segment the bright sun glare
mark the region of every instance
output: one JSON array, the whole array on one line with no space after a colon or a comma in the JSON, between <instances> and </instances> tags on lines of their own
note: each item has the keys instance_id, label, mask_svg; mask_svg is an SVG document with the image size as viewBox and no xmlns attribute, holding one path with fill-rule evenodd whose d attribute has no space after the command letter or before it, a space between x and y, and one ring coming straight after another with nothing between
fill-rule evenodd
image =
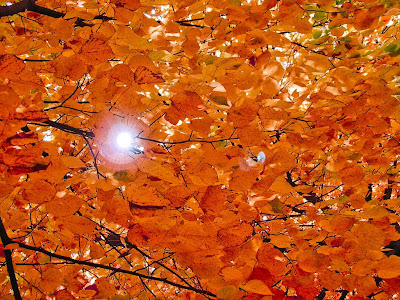
<instances>
[{"instance_id":1,"label":"bright sun glare","mask_svg":"<svg viewBox=\"0 0 400 300\"><path fill-rule=\"evenodd\" d=\"M130 147L132 143L132 137L130 133L126 132L121 132L123 133L119 133L116 140L119 148L126 149Z\"/></svg>"}]
</instances>

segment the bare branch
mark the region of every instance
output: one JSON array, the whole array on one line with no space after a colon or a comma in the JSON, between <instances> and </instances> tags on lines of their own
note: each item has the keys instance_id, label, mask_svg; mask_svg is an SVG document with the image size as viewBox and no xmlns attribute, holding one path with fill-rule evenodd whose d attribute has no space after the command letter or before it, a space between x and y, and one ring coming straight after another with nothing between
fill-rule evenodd
<instances>
[{"instance_id":1,"label":"bare branch","mask_svg":"<svg viewBox=\"0 0 400 300\"><path fill-rule=\"evenodd\" d=\"M79 135L83 137L90 138L94 138L95 136L93 132L89 131L82 130L68 125L49 120L42 123L31 122L27 124L51 127L53 127L62 131L70 133Z\"/></svg>"},{"instance_id":2,"label":"bare branch","mask_svg":"<svg viewBox=\"0 0 400 300\"><path fill-rule=\"evenodd\" d=\"M40 247L36 247L32 246L19 242L12 242L18 244L18 246L24 249L30 250L45 254L50 257L55 258L69 262L74 264L88 266L112 271L115 273L122 273L132 275L142 279L155 280L153 281L161 282L179 288L193 291L200 294L208 296L215 297L217 296L208 291L190 286L184 285L177 283L171 281L167 279L149 275L139 273L135 271L125 270L127 269L118 268L106 265L95 263L88 261L77 260L70 257L57 254L46 250Z\"/></svg>"},{"instance_id":3,"label":"bare branch","mask_svg":"<svg viewBox=\"0 0 400 300\"><path fill-rule=\"evenodd\" d=\"M26 11L31 1L29 0L22 0L22 1L15 3L11 5L1 6L0 9L0 17L6 16L10 16L18 13Z\"/></svg>"}]
</instances>

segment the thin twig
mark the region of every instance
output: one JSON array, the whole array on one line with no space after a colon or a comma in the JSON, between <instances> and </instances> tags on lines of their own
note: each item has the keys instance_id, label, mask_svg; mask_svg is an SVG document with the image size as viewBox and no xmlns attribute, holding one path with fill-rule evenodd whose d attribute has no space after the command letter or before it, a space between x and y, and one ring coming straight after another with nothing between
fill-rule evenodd
<instances>
[{"instance_id":1,"label":"thin twig","mask_svg":"<svg viewBox=\"0 0 400 300\"><path fill-rule=\"evenodd\" d=\"M134 138L137 139L152 142L167 145L174 145L188 143L215 143L230 140L237 140L240 138L230 138L232 137L220 139L215 140L211 140L193 139L194 140L189 139L181 141L171 141L173 142L155 140L155 139L148 138L137 136Z\"/></svg>"},{"instance_id":2,"label":"thin twig","mask_svg":"<svg viewBox=\"0 0 400 300\"><path fill-rule=\"evenodd\" d=\"M97 163L97 155L95 155L92 147L87 137L83 135L82 137L83 137L87 144L93 157L93 161L95 169L96 169L97 174L97 178L101 177L106 178L106 176L105 176L99 172L98 166Z\"/></svg>"}]
</instances>

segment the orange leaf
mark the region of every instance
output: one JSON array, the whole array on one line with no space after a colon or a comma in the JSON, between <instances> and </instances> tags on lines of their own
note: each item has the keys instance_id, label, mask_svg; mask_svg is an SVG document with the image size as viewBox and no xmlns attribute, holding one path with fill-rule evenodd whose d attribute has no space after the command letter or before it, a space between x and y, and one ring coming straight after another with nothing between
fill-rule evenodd
<instances>
[{"instance_id":1,"label":"orange leaf","mask_svg":"<svg viewBox=\"0 0 400 300\"><path fill-rule=\"evenodd\" d=\"M141 84L147 84L164 83L165 80L160 76L143 66L139 66L135 71L134 75L134 79L136 83Z\"/></svg>"},{"instance_id":2,"label":"orange leaf","mask_svg":"<svg viewBox=\"0 0 400 300\"><path fill-rule=\"evenodd\" d=\"M51 200L55 196L56 192L56 190L53 185L52 185L44 180L40 179L41 180L36 180L28 182L25 186L23 192L24 199L29 202L38 204L42 204Z\"/></svg>"},{"instance_id":3,"label":"orange leaf","mask_svg":"<svg viewBox=\"0 0 400 300\"><path fill-rule=\"evenodd\" d=\"M385 258L379 262L377 273L380 278L386 279L395 278L399 276L400 276L400 257L395 255L392 255L387 258Z\"/></svg>"},{"instance_id":4,"label":"orange leaf","mask_svg":"<svg viewBox=\"0 0 400 300\"><path fill-rule=\"evenodd\" d=\"M234 226L222 229L218 231L218 239L221 244L226 247L231 247L238 246L242 244L252 235L253 231L253 227L249 224L245 223L241 223Z\"/></svg>"},{"instance_id":5,"label":"orange leaf","mask_svg":"<svg viewBox=\"0 0 400 300\"><path fill-rule=\"evenodd\" d=\"M222 189L222 186L209 186L206 191L200 202L200 207L203 211L207 213L209 212L217 214L223 210L225 205L224 203L227 197L228 192L226 190Z\"/></svg>"},{"instance_id":6,"label":"orange leaf","mask_svg":"<svg viewBox=\"0 0 400 300\"><path fill-rule=\"evenodd\" d=\"M1 55L0 58L0 77L9 78L14 78L20 73L24 70L25 66L24 62L16 57L12 55Z\"/></svg>"},{"instance_id":7,"label":"orange leaf","mask_svg":"<svg viewBox=\"0 0 400 300\"><path fill-rule=\"evenodd\" d=\"M54 216L58 217L72 215L79 210L83 203L83 200L74 195L68 195L62 198L55 197L54 200L50 201L45 204L46 210L46 211Z\"/></svg>"},{"instance_id":8,"label":"orange leaf","mask_svg":"<svg viewBox=\"0 0 400 300\"><path fill-rule=\"evenodd\" d=\"M62 221L65 227L72 232L76 234L93 234L96 228L96 224L85 218L81 216L73 215L68 215L70 216L65 216L60 218L59 220Z\"/></svg>"},{"instance_id":9,"label":"orange leaf","mask_svg":"<svg viewBox=\"0 0 400 300\"><path fill-rule=\"evenodd\" d=\"M42 276L42 280L40 281L40 285L39 285L41 290L49 294L59 287L62 283L64 279L64 276L62 272L58 269L52 267L48 267L43 273Z\"/></svg>"},{"instance_id":10,"label":"orange leaf","mask_svg":"<svg viewBox=\"0 0 400 300\"><path fill-rule=\"evenodd\" d=\"M98 39L92 39L83 46L81 50L80 57L86 64L91 65L96 65L106 61L112 58L113 57L113 53L110 47L105 41Z\"/></svg>"}]
</instances>

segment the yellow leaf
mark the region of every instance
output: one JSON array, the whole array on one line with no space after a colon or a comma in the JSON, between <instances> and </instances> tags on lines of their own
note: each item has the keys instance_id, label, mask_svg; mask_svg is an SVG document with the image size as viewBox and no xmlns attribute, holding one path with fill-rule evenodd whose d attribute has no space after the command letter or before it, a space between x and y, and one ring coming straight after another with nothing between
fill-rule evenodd
<instances>
[{"instance_id":1,"label":"yellow leaf","mask_svg":"<svg viewBox=\"0 0 400 300\"><path fill-rule=\"evenodd\" d=\"M242 289L248 292L268 296L272 296L273 294L263 281L255 279L256 280L251 280L244 285L243 284Z\"/></svg>"},{"instance_id":2,"label":"yellow leaf","mask_svg":"<svg viewBox=\"0 0 400 300\"><path fill-rule=\"evenodd\" d=\"M161 51L153 51L149 53L149 58L155 61L172 62L173 62L177 60L177 56L175 56L167 51L163 50L159 50Z\"/></svg>"},{"instance_id":3,"label":"yellow leaf","mask_svg":"<svg viewBox=\"0 0 400 300\"><path fill-rule=\"evenodd\" d=\"M217 293L218 298L222 300L226 300L233 299L233 298L238 291L234 286L230 285L228 286L226 286L220 289Z\"/></svg>"},{"instance_id":4,"label":"yellow leaf","mask_svg":"<svg viewBox=\"0 0 400 300\"><path fill-rule=\"evenodd\" d=\"M45 264L49 262L50 262L50 256L44 255L42 256L41 256L36 260L41 264Z\"/></svg>"},{"instance_id":5,"label":"yellow leaf","mask_svg":"<svg viewBox=\"0 0 400 300\"><path fill-rule=\"evenodd\" d=\"M210 98L211 101L218 105L228 106L229 105L226 97L219 95L211 95Z\"/></svg>"}]
</instances>

